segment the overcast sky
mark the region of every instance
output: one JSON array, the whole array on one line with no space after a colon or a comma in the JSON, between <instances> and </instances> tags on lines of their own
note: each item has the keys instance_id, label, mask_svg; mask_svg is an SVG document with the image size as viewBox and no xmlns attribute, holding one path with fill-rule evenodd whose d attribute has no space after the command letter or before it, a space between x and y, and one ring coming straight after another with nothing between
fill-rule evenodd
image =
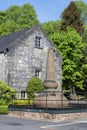
<instances>
[{"instance_id":1,"label":"overcast sky","mask_svg":"<svg viewBox=\"0 0 87 130\"><path fill-rule=\"evenodd\" d=\"M28 3L32 5L36 11L36 12L38 16L38 18L41 23L53 20L53 21L61 19L60 18L61 14L66 7L68 6L71 1L75 1L73 0L0 0L0 10L4 10L13 5L23 6L21 5ZM87 0L83 0L86 4L87 4Z\"/></svg>"}]
</instances>

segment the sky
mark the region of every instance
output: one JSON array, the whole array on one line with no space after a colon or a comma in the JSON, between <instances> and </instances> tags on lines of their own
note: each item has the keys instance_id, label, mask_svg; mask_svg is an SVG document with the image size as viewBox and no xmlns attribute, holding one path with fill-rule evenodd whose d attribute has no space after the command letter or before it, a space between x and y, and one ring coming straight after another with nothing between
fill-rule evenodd
<instances>
[{"instance_id":1,"label":"sky","mask_svg":"<svg viewBox=\"0 0 87 130\"><path fill-rule=\"evenodd\" d=\"M71 1L75 1L73 0L0 0L0 10L5 10L10 7L10 6L15 5L21 6L28 3L33 6L35 10L38 17L37 17L41 23L47 22L50 21L60 20L60 17L65 8L68 6ZM86 4L87 4L87 0L83 0Z\"/></svg>"}]
</instances>

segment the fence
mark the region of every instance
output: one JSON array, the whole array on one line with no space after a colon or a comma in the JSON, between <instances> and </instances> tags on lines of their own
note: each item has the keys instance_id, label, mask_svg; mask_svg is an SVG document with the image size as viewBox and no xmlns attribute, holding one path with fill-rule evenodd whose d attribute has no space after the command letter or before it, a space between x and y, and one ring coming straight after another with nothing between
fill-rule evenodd
<instances>
[{"instance_id":1,"label":"fence","mask_svg":"<svg viewBox=\"0 0 87 130\"><path fill-rule=\"evenodd\" d=\"M41 98L40 101L40 102L44 102L45 100L46 106L45 104L45 109L48 109L49 108L47 104L48 102L52 102L53 105L56 100L56 102L60 102L61 106L61 109L64 109L64 105L63 105L66 100L63 95L65 95L65 96L67 99L68 103L68 107L65 109L77 109L75 108L81 109L79 108L86 109L87 107L87 92L78 92L75 94L68 94L61 92L57 91L59 92L55 91L57 92L53 91L50 92L46 91L48 92L40 93L41 94L35 93L20 92L12 93L12 95L13 95L11 99L10 107L13 107L18 108L16 107L25 108L36 108L33 104L35 96L39 97L38 96ZM57 99L54 98L56 94L59 94L60 95L60 99L57 98ZM44 96L45 98L43 99L42 97ZM50 96L51 98L49 99L48 97ZM38 98L37 101L39 101Z\"/></svg>"}]
</instances>

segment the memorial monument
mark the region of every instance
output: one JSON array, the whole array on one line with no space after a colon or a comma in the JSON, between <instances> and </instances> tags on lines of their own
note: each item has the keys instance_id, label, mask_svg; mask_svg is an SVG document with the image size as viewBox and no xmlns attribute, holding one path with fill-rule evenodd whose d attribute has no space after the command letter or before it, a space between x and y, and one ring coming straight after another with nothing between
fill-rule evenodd
<instances>
[{"instance_id":1,"label":"memorial monument","mask_svg":"<svg viewBox=\"0 0 87 130\"><path fill-rule=\"evenodd\" d=\"M40 93L39 95L34 98L34 106L41 108L64 108L68 107L68 102L66 98L62 93L63 92L58 92L57 90L58 84L56 80L56 69L54 61L54 52L55 50L53 48L49 48L48 53L47 65L46 72L46 80L44 82L44 86L45 88L44 92Z\"/></svg>"}]
</instances>

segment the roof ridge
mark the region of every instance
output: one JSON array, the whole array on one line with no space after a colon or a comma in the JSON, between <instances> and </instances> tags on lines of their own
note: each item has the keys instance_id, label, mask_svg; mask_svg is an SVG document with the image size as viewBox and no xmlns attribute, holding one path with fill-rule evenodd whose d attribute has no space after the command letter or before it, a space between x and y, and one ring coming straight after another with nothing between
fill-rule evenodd
<instances>
[{"instance_id":1,"label":"roof ridge","mask_svg":"<svg viewBox=\"0 0 87 130\"><path fill-rule=\"evenodd\" d=\"M15 32L1 36L0 37L0 52L4 52L7 47L8 49L9 44L18 39L26 33L26 32L30 30L31 31L29 32L34 31L35 28L40 27L41 27L40 24L36 24L36 25L29 28L25 28Z\"/></svg>"}]
</instances>

